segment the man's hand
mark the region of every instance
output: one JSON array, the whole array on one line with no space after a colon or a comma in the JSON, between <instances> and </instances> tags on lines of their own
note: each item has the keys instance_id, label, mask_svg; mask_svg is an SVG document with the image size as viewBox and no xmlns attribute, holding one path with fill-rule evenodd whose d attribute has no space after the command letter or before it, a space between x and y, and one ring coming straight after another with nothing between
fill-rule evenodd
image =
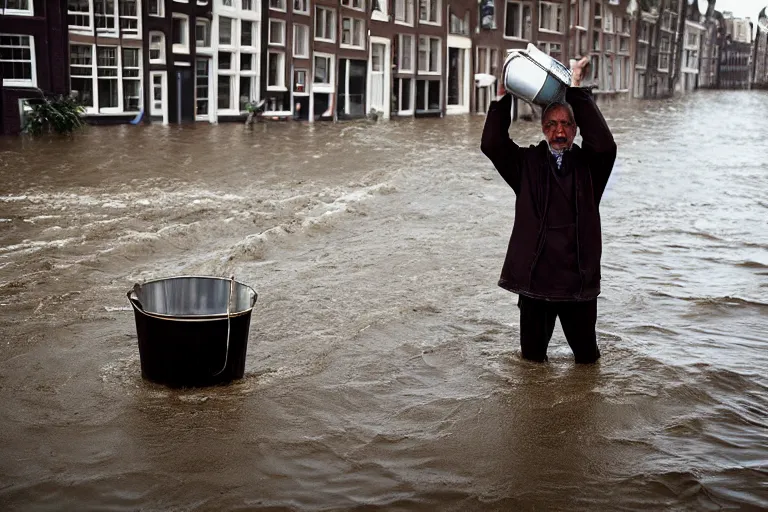
<instances>
[{"instance_id":1,"label":"man's hand","mask_svg":"<svg viewBox=\"0 0 768 512\"><path fill-rule=\"evenodd\" d=\"M572 82L571 86L575 87L579 87L586 74L586 70L590 62L589 56L585 56L575 64L571 70L572 74Z\"/></svg>"}]
</instances>

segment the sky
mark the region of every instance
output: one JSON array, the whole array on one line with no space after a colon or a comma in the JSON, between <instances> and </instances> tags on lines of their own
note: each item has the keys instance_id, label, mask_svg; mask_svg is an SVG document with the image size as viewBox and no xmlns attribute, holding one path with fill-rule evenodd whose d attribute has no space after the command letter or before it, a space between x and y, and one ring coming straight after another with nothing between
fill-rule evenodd
<instances>
[{"instance_id":1,"label":"sky","mask_svg":"<svg viewBox=\"0 0 768 512\"><path fill-rule=\"evenodd\" d=\"M768 0L716 0L715 8L720 12L727 11L731 11L737 17L750 17L754 23L756 22L760 10L768 4Z\"/></svg>"}]
</instances>

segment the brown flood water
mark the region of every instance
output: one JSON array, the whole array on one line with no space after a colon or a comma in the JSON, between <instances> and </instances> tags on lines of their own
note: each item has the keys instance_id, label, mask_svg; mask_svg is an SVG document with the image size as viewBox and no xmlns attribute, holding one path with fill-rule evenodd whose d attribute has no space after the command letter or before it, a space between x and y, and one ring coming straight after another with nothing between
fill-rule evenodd
<instances>
[{"instance_id":1,"label":"brown flood water","mask_svg":"<svg viewBox=\"0 0 768 512\"><path fill-rule=\"evenodd\" d=\"M603 107L619 145L618 160L603 202L603 283L598 324L602 360L595 366L575 367L558 323L546 366L519 359L516 296L496 287L513 219L514 195L478 149L484 116L378 123L258 125L251 133L240 125L90 128L72 139L0 139L0 509L5 510L696 510L768 510L768 227L768 94L756 92L700 92L678 100ZM124 293L137 281L180 274L233 274L260 292L252 320L245 379L227 387L172 391L141 380L134 321ZM535 124L515 125L516 140L528 144L540 140Z\"/></svg>"}]
</instances>

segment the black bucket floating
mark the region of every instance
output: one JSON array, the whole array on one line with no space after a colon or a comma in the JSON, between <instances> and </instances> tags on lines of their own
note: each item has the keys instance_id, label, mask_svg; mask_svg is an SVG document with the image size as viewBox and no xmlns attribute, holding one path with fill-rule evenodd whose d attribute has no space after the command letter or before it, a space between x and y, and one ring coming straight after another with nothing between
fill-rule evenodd
<instances>
[{"instance_id":1,"label":"black bucket floating","mask_svg":"<svg viewBox=\"0 0 768 512\"><path fill-rule=\"evenodd\" d=\"M199 276L183 276L155 280L135 285L127 294L134 311L138 340L142 378L172 387L200 387L227 383L242 378L244 374L251 315L258 294L250 287L233 279Z\"/></svg>"}]
</instances>

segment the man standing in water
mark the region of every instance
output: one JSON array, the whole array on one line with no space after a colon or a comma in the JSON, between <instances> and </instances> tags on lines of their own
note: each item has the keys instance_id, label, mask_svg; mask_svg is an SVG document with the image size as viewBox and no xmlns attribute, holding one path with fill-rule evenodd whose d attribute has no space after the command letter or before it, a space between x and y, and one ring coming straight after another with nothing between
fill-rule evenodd
<instances>
[{"instance_id":1,"label":"man standing in water","mask_svg":"<svg viewBox=\"0 0 768 512\"><path fill-rule=\"evenodd\" d=\"M612 135L589 90L579 86L588 60L584 58L574 66L572 84L566 91L565 102L548 105L542 113L542 131L547 141L522 149L508 135L511 119L511 96L508 92L491 103L483 131L481 149L516 194L515 219L506 257L498 285L519 295L521 352L525 359L542 362L547 360L546 352L558 316L577 363L594 363L601 356L596 341L597 296L600 292L600 262L602 249L599 204L614 164L617 148ZM581 131L583 147L573 144L578 127Z\"/></svg>"}]
</instances>

